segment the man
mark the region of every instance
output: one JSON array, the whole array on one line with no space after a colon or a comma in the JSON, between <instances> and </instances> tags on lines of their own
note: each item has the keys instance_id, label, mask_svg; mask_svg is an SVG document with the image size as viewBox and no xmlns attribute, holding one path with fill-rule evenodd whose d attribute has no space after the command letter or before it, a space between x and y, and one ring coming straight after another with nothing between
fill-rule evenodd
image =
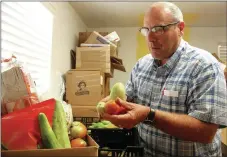
<instances>
[{"instance_id":1,"label":"man","mask_svg":"<svg viewBox=\"0 0 227 157\"><path fill-rule=\"evenodd\" d=\"M157 2L152 5L145 14L144 21L144 26L139 30L146 36L147 44L151 53L143 57L137 62L132 71L129 80L126 85L127 102L119 99L116 102L127 109L127 113L122 115L113 115L103 114L102 118L110 121L116 125L125 128L131 128L137 125L141 143L145 149L145 155L150 156L221 156L221 141L220 128L227 126L227 107L226 85L223 72L220 67L218 62L209 52L192 46L182 39L184 28L183 16L179 8L173 4L168 2ZM107 101L107 98L102 101Z\"/></svg>"}]
</instances>

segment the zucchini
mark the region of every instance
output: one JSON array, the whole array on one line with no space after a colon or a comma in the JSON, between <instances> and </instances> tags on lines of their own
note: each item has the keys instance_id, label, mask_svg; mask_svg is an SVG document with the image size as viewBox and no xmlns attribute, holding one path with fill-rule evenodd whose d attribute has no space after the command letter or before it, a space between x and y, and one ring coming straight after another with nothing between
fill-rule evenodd
<instances>
[{"instance_id":1,"label":"zucchini","mask_svg":"<svg viewBox=\"0 0 227 157\"><path fill-rule=\"evenodd\" d=\"M40 128L42 141L44 146L44 148L51 149L56 149L63 148L59 143L53 131L45 114L43 113L39 113L38 120L39 120L39 124Z\"/></svg>"},{"instance_id":2,"label":"zucchini","mask_svg":"<svg viewBox=\"0 0 227 157\"><path fill-rule=\"evenodd\" d=\"M64 110L63 106L57 99L56 101L55 108L53 118L53 124L52 129L53 127L53 132L54 132L59 143L63 148L71 148L71 145L70 140L68 134L67 123L66 118L66 114Z\"/></svg>"}]
</instances>

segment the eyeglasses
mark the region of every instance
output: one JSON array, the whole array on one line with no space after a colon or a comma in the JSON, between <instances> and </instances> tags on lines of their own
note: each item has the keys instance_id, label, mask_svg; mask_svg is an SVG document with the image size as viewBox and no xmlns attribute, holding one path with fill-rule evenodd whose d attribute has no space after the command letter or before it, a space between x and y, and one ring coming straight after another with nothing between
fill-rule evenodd
<instances>
[{"instance_id":1,"label":"eyeglasses","mask_svg":"<svg viewBox=\"0 0 227 157\"><path fill-rule=\"evenodd\" d=\"M175 25L179 23L179 21L177 22L172 23L165 25L155 26L151 28L145 27L141 27L139 30L143 36L149 36L147 35L151 32L155 33L155 35L159 35L163 34L165 30L167 30L170 26Z\"/></svg>"}]
</instances>

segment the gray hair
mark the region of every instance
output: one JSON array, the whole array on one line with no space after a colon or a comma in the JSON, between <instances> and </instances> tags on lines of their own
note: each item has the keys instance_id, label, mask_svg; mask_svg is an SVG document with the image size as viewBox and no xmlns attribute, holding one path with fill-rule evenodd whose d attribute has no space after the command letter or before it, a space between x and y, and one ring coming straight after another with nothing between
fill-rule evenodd
<instances>
[{"instance_id":1,"label":"gray hair","mask_svg":"<svg viewBox=\"0 0 227 157\"><path fill-rule=\"evenodd\" d=\"M174 3L168 2L157 2L153 4L159 4L163 6L164 8L169 10L172 15L174 19L175 20L183 22L183 15L181 11L178 6L177 7Z\"/></svg>"}]
</instances>

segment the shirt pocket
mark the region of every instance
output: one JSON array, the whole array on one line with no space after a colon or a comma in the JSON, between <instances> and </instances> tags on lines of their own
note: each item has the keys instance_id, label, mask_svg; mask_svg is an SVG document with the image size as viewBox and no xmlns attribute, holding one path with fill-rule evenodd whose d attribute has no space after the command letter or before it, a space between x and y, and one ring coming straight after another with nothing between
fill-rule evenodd
<instances>
[{"instance_id":1,"label":"shirt pocket","mask_svg":"<svg viewBox=\"0 0 227 157\"><path fill-rule=\"evenodd\" d=\"M172 96L168 96L163 94L160 102L160 109L164 110L165 111L179 113L187 113L187 112L186 95L178 93L178 96L176 97Z\"/></svg>"},{"instance_id":2,"label":"shirt pocket","mask_svg":"<svg viewBox=\"0 0 227 157\"><path fill-rule=\"evenodd\" d=\"M137 99L136 103L142 104L146 105L146 106L150 104L150 100L152 93L152 83L145 79L141 77L137 77L136 80L137 95Z\"/></svg>"}]
</instances>

